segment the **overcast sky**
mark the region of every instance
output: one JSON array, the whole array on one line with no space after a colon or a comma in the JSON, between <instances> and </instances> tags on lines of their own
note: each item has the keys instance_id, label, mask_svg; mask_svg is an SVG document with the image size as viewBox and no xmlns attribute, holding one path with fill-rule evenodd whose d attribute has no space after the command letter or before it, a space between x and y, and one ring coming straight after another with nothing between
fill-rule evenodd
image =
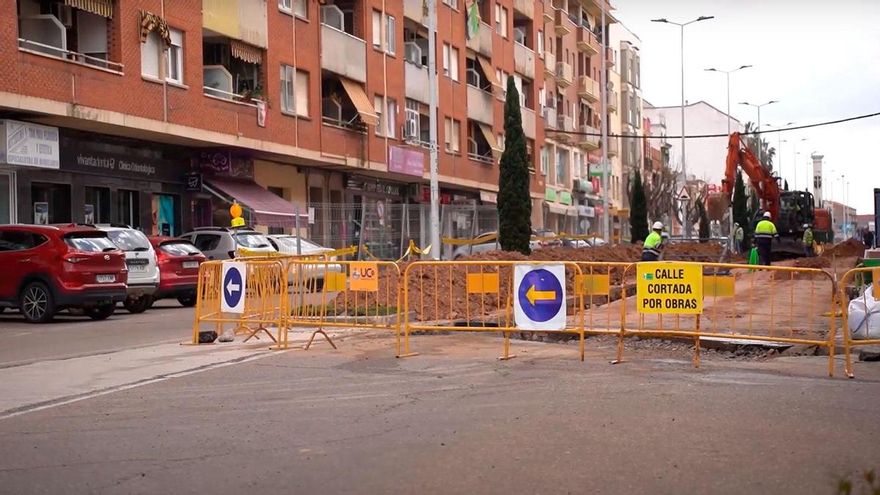
<instances>
[{"instance_id":1,"label":"overcast sky","mask_svg":"<svg viewBox=\"0 0 880 495\"><path fill-rule=\"evenodd\" d=\"M664 17L674 22L685 22L703 15L714 15L715 19L695 23L685 28L685 97L689 102L704 100L724 111L727 105L725 75L703 70L710 67L727 70L748 64L754 67L731 74L731 114L742 122L757 120L756 109L738 104L743 101L758 103L779 100L761 110L761 124L783 125L790 121L803 125L880 112L880 0L746 0L726 1L694 0L613 0L616 17L642 40L642 90L644 98L657 106L678 105L680 101L679 28L668 24L652 23L651 19ZM873 187L880 187L880 116L855 122L782 133L782 140L808 140L797 144L797 186L802 190L811 171L809 155L815 151L825 155L825 197L829 195L830 170L837 177L831 199L842 200L842 173L850 183L848 203L863 213L873 213ZM792 143L781 143L782 173L794 185L794 149ZM777 133L766 136L772 146L777 147ZM699 133L700 129L689 127L688 133Z\"/></svg>"}]
</instances>

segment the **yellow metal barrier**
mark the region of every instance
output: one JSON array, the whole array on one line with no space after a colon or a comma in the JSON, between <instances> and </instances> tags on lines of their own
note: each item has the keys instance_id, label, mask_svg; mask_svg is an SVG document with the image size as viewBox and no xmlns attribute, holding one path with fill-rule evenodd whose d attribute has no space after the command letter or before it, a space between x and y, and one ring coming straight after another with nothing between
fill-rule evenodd
<instances>
[{"instance_id":1,"label":"yellow metal barrier","mask_svg":"<svg viewBox=\"0 0 880 495\"><path fill-rule=\"evenodd\" d=\"M853 339L849 327L849 302L848 289L855 288L858 294L854 299L860 299L866 306L869 302L865 290L867 286L866 279L870 276L873 286L873 293L875 300L880 298L880 268L863 267L850 270L843 275L839 282L839 299L842 312L842 336L845 359L845 371L848 377L854 378L851 353L853 347L868 345L880 345L880 339ZM879 332L878 328L870 326L870 320L864 320L866 335Z\"/></svg>"},{"instance_id":2,"label":"yellow metal barrier","mask_svg":"<svg viewBox=\"0 0 880 495\"><path fill-rule=\"evenodd\" d=\"M403 348L398 357L416 355L410 349L410 334L414 332L485 331L502 332L504 336L504 348L501 359L510 359L510 332L546 331L517 325L517 303L513 300L519 297L521 309L524 304L538 307L548 302L558 306L556 315L564 315L558 327L551 331L579 335L580 360L584 359L583 291L575 290L576 279L582 281L582 272L578 264L571 262L525 262L509 261L479 262L419 261L408 264L403 274ZM549 265L564 268L561 277L554 276L557 288L522 281L519 288L515 287L518 266L546 272Z\"/></svg>"},{"instance_id":3,"label":"yellow metal barrier","mask_svg":"<svg viewBox=\"0 0 880 495\"><path fill-rule=\"evenodd\" d=\"M624 277L637 283L637 296L625 298L621 308L623 324L620 334L656 337L686 337L694 339L694 366L700 366L700 338L717 338L738 341L754 341L812 345L829 349L828 374L833 377L836 325L834 318L826 316L835 314L836 303L834 278L827 272L817 269L713 263L657 262L632 264ZM619 346L618 360L622 359L623 347Z\"/></svg>"},{"instance_id":4,"label":"yellow metal barrier","mask_svg":"<svg viewBox=\"0 0 880 495\"><path fill-rule=\"evenodd\" d=\"M225 324L232 324L234 333L247 335L245 342L251 338L259 338L259 334L264 333L274 342L278 339L270 332L274 329L279 336L284 323L285 309L285 299L282 295L285 287L283 267L281 261L259 260L250 259L245 262L245 280L244 287L236 287L223 288L223 261L210 261L200 264L192 338L192 344L199 344L199 334L203 324L212 324L218 336L222 334ZM241 290L244 301L241 313L222 312L223 290Z\"/></svg>"},{"instance_id":5,"label":"yellow metal barrier","mask_svg":"<svg viewBox=\"0 0 880 495\"><path fill-rule=\"evenodd\" d=\"M324 330L326 327L395 330L399 350L400 300L400 271L396 263L385 261L359 261L289 260L286 269L285 323L279 341L279 348L289 348L289 332L292 328L301 327L315 328L305 348L309 348L315 336L320 333L335 349L336 347Z\"/></svg>"}]
</instances>

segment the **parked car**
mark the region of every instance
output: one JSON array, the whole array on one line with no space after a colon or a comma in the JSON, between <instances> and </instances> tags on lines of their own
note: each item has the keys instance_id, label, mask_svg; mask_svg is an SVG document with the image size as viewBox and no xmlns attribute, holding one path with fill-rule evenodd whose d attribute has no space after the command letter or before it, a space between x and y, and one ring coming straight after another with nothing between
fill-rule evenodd
<instances>
[{"instance_id":1,"label":"parked car","mask_svg":"<svg viewBox=\"0 0 880 495\"><path fill-rule=\"evenodd\" d=\"M318 255L334 251L332 249L321 246L310 241L293 235L269 235L268 239L275 249L282 254L294 256L311 256ZM322 290L326 271L340 273L344 270L341 264L311 264L303 265L303 272L307 278L316 280L314 290L318 291ZM289 283L293 283L294 277L294 273L292 270L289 277ZM336 261L336 257L331 257L329 261ZM299 240L299 252L297 249L297 244Z\"/></svg>"},{"instance_id":2,"label":"parked car","mask_svg":"<svg viewBox=\"0 0 880 495\"><path fill-rule=\"evenodd\" d=\"M466 256L479 253L492 251L501 249L497 239L497 232L493 231L483 233L474 238L475 243L470 245L461 245L454 249L452 259L456 260ZM540 249L543 245L542 242L534 238L534 237L555 236L556 234L549 231L533 231L533 236L529 243L532 250ZM559 241L550 241L554 243Z\"/></svg>"},{"instance_id":3,"label":"parked car","mask_svg":"<svg viewBox=\"0 0 880 495\"><path fill-rule=\"evenodd\" d=\"M0 229L0 264L4 272L0 280L0 308L17 307L27 321L35 323L49 322L60 311L66 309L80 309L93 320L104 320L114 313L116 304L126 298L127 271L124 254L111 242L106 233L89 227L75 226L2 225Z\"/></svg>"},{"instance_id":4,"label":"parked car","mask_svg":"<svg viewBox=\"0 0 880 495\"><path fill-rule=\"evenodd\" d=\"M176 298L182 306L191 307L195 305L196 299L196 290L198 282L199 265L206 260L206 256L202 253L189 241L182 239L160 236L151 236L149 239L156 253L160 276L159 287L153 299Z\"/></svg>"},{"instance_id":5,"label":"parked car","mask_svg":"<svg viewBox=\"0 0 880 495\"><path fill-rule=\"evenodd\" d=\"M532 248L535 249L535 244L536 242L538 247L547 247L562 246L564 240L557 238L558 234L550 230L544 229L538 229L533 231L533 237L542 238L554 238L551 240L541 240L533 239Z\"/></svg>"},{"instance_id":6,"label":"parked car","mask_svg":"<svg viewBox=\"0 0 880 495\"><path fill-rule=\"evenodd\" d=\"M131 313L142 313L151 306L153 297L158 288L160 277L156 254L148 239L142 232L124 225L110 224L99 224L94 227L106 232L110 240L125 253L126 263L128 271L127 296L123 302L123 306Z\"/></svg>"},{"instance_id":7,"label":"parked car","mask_svg":"<svg viewBox=\"0 0 880 495\"><path fill-rule=\"evenodd\" d=\"M244 248L250 252L276 252L268 238L264 235L249 228L205 227L200 227L179 237L191 242L210 260L216 260L231 259L236 257L240 248Z\"/></svg>"}]
</instances>

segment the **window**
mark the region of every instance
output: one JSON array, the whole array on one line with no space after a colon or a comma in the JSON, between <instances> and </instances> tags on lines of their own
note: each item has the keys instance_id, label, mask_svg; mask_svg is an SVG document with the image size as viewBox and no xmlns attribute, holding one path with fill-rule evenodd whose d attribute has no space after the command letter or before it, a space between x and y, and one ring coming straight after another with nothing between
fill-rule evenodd
<instances>
[{"instance_id":1,"label":"window","mask_svg":"<svg viewBox=\"0 0 880 495\"><path fill-rule=\"evenodd\" d=\"M548 146L542 146L540 154L541 158L541 174L546 176L549 172L550 152Z\"/></svg>"},{"instance_id":2,"label":"window","mask_svg":"<svg viewBox=\"0 0 880 495\"><path fill-rule=\"evenodd\" d=\"M182 84L183 82L183 32L176 29L170 29L170 34L171 44L168 49L167 66L166 80Z\"/></svg>"},{"instance_id":3,"label":"window","mask_svg":"<svg viewBox=\"0 0 880 495\"><path fill-rule=\"evenodd\" d=\"M544 39L543 30L539 30L538 32L537 41L537 52L541 58L544 56Z\"/></svg>"},{"instance_id":4,"label":"window","mask_svg":"<svg viewBox=\"0 0 880 495\"><path fill-rule=\"evenodd\" d=\"M374 96L374 107L379 119L379 125L376 126L376 134L382 136L392 138L396 138L396 123L397 109L396 100L389 98L384 98L380 95Z\"/></svg>"},{"instance_id":5,"label":"window","mask_svg":"<svg viewBox=\"0 0 880 495\"><path fill-rule=\"evenodd\" d=\"M386 119L387 136L391 138L396 138L396 127L397 107L396 100L391 98L387 98Z\"/></svg>"},{"instance_id":6,"label":"window","mask_svg":"<svg viewBox=\"0 0 880 495\"><path fill-rule=\"evenodd\" d=\"M147 35L145 42L141 43L141 63L142 75L159 80L161 76L160 72L162 52L162 41L157 32L153 31Z\"/></svg>"},{"instance_id":7,"label":"window","mask_svg":"<svg viewBox=\"0 0 880 495\"><path fill-rule=\"evenodd\" d=\"M445 131L444 133L446 152L456 153L460 152L460 121L446 117L445 122Z\"/></svg>"},{"instance_id":8,"label":"window","mask_svg":"<svg viewBox=\"0 0 880 495\"><path fill-rule=\"evenodd\" d=\"M285 65L281 65L281 99L282 111L292 113L301 116L308 116L308 99L309 77L307 72L297 70L293 67Z\"/></svg>"},{"instance_id":9,"label":"window","mask_svg":"<svg viewBox=\"0 0 880 495\"><path fill-rule=\"evenodd\" d=\"M208 251L212 251L216 249L219 245L221 240L221 236L214 234L197 234L193 243L197 249L204 252Z\"/></svg>"},{"instance_id":10,"label":"window","mask_svg":"<svg viewBox=\"0 0 880 495\"><path fill-rule=\"evenodd\" d=\"M507 26L508 22L508 13L507 9L503 7L499 4L495 4L495 14L496 30L501 36L506 38L508 35L508 31Z\"/></svg>"},{"instance_id":11,"label":"window","mask_svg":"<svg viewBox=\"0 0 880 495\"><path fill-rule=\"evenodd\" d=\"M420 141L421 128L420 123L419 104L416 100L407 99L405 103L405 113L404 138L409 141Z\"/></svg>"},{"instance_id":12,"label":"window","mask_svg":"<svg viewBox=\"0 0 880 495\"><path fill-rule=\"evenodd\" d=\"M281 11L294 14L299 17L306 19L308 18L307 11L307 0L279 0L278 6Z\"/></svg>"},{"instance_id":13,"label":"window","mask_svg":"<svg viewBox=\"0 0 880 495\"><path fill-rule=\"evenodd\" d=\"M32 249L46 242L47 238L39 234L22 231L8 230L10 231L0 232L0 251L15 251Z\"/></svg>"},{"instance_id":14,"label":"window","mask_svg":"<svg viewBox=\"0 0 880 495\"><path fill-rule=\"evenodd\" d=\"M444 43L443 48L443 68L444 74L455 81L459 81L458 53L459 53L457 48L453 47L447 43Z\"/></svg>"},{"instance_id":15,"label":"window","mask_svg":"<svg viewBox=\"0 0 880 495\"><path fill-rule=\"evenodd\" d=\"M457 0L442 0L443 4L444 4L454 9L458 8Z\"/></svg>"},{"instance_id":16,"label":"window","mask_svg":"<svg viewBox=\"0 0 880 495\"><path fill-rule=\"evenodd\" d=\"M373 10L372 17L372 40L374 48L378 50L383 50L387 53L392 55L396 53L396 22L394 17L386 14L384 26L385 30L383 33L382 13L377 10Z\"/></svg>"}]
</instances>

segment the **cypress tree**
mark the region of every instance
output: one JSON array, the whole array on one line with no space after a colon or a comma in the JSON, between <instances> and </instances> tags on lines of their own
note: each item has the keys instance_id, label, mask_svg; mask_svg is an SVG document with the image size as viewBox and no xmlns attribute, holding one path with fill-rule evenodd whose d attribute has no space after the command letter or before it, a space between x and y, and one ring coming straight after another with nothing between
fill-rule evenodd
<instances>
[{"instance_id":1,"label":"cypress tree","mask_svg":"<svg viewBox=\"0 0 880 495\"><path fill-rule=\"evenodd\" d=\"M499 173L499 190L497 203L499 222L499 243L503 251L516 251L526 255L530 255L531 221L531 203L529 187L530 178L528 169L526 140L522 127L522 120L519 95L511 75L507 81L507 94L504 114L505 148L500 160Z\"/></svg>"},{"instance_id":2,"label":"cypress tree","mask_svg":"<svg viewBox=\"0 0 880 495\"><path fill-rule=\"evenodd\" d=\"M631 207L630 216L630 224L632 237L631 242L634 243L645 240L648 234L647 202L644 187L640 172L637 168L634 175L632 188L630 192L630 203Z\"/></svg>"},{"instance_id":3,"label":"cypress tree","mask_svg":"<svg viewBox=\"0 0 880 495\"><path fill-rule=\"evenodd\" d=\"M737 171L732 206L734 222L738 223L744 230L744 233L748 232L750 225L745 185L743 180L741 171Z\"/></svg>"},{"instance_id":4,"label":"cypress tree","mask_svg":"<svg viewBox=\"0 0 880 495\"><path fill-rule=\"evenodd\" d=\"M707 242L710 238L710 223L706 208L702 201L697 201L697 207L699 219L698 229L699 237L700 242Z\"/></svg>"}]
</instances>

